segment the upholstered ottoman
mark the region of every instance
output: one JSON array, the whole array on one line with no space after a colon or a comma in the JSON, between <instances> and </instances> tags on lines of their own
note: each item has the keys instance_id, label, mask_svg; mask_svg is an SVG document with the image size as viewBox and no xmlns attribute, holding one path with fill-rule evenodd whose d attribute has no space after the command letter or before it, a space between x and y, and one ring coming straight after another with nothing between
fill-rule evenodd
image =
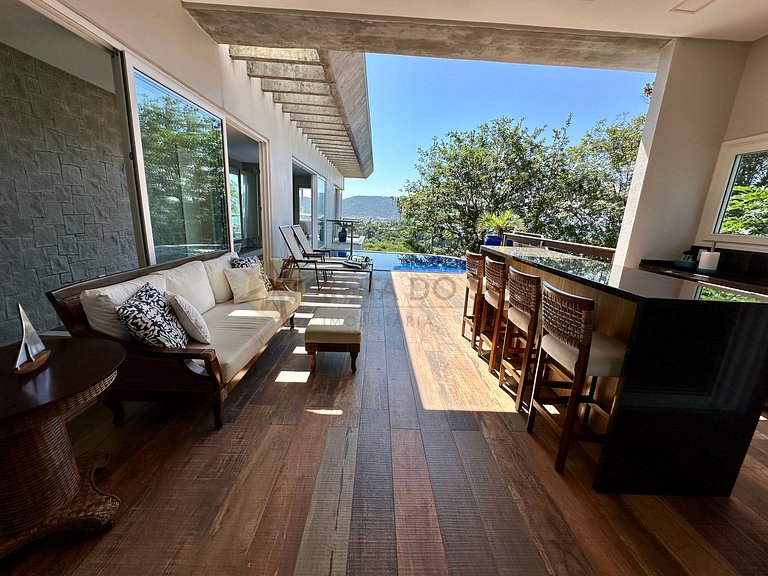
<instances>
[{"instance_id":1,"label":"upholstered ottoman","mask_svg":"<svg viewBox=\"0 0 768 576\"><path fill-rule=\"evenodd\" d=\"M316 366L316 353L323 351L349 352L351 357L351 364L352 372L356 371L356 359L359 353L362 334L362 310L358 308L317 308L305 331L305 348L310 357L310 370L314 370Z\"/></svg>"}]
</instances>

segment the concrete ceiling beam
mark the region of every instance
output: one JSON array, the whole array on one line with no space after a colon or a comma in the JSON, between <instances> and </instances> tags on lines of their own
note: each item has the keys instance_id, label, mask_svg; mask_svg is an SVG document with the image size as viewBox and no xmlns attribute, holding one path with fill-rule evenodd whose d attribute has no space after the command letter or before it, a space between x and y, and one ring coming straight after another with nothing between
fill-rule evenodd
<instances>
[{"instance_id":1,"label":"concrete ceiling beam","mask_svg":"<svg viewBox=\"0 0 768 576\"><path fill-rule=\"evenodd\" d=\"M181 2L207 33L219 43L301 48L309 46L322 50L376 53L583 67L656 72L661 50L672 38L646 35L622 35L584 30L548 29L500 23L470 22L320 11L308 11L250 6L241 8L234 6L198 3L192 0Z\"/></svg>"},{"instance_id":2,"label":"concrete ceiling beam","mask_svg":"<svg viewBox=\"0 0 768 576\"><path fill-rule=\"evenodd\" d=\"M324 122L308 121L303 120L301 121L297 121L297 126L302 129L307 128L315 128L332 130L336 129L340 134L346 134L346 128L343 127L343 125Z\"/></svg>"},{"instance_id":3,"label":"concrete ceiling beam","mask_svg":"<svg viewBox=\"0 0 768 576\"><path fill-rule=\"evenodd\" d=\"M282 104L282 108L284 112L289 113L312 114L326 116L340 116L337 106L316 106L297 104Z\"/></svg>"},{"instance_id":4,"label":"concrete ceiling beam","mask_svg":"<svg viewBox=\"0 0 768 576\"><path fill-rule=\"evenodd\" d=\"M298 64L255 61L247 61L248 76L266 79L276 79L295 80L307 82L327 82L324 67L320 65Z\"/></svg>"},{"instance_id":5,"label":"concrete ceiling beam","mask_svg":"<svg viewBox=\"0 0 768 576\"><path fill-rule=\"evenodd\" d=\"M319 58L317 50L313 49L299 48L275 48L251 46L232 45L229 49L230 58L237 60L256 61L280 63L300 64L307 63L319 63Z\"/></svg>"},{"instance_id":6,"label":"concrete ceiling beam","mask_svg":"<svg viewBox=\"0 0 768 576\"><path fill-rule=\"evenodd\" d=\"M349 141L348 135L345 131L337 130L336 131L323 129L302 128L302 132L311 139L317 138L324 139L340 140L345 142Z\"/></svg>"},{"instance_id":7,"label":"concrete ceiling beam","mask_svg":"<svg viewBox=\"0 0 768 576\"><path fill-rule=\"evenodd\" d=\"M345 124L340 116L328 116L312 114L307 114L291 113L290 115L292 120L299 122L317 122L342 126Z\"/></svg>"},{"instance_id":8,"label":"concrete ceiling beam","mask_svg":"<svg viewBox=\"0 0 768 576\"><path fill-rule=\"evenodd\" d=\"M283 79L261 79L261 89L266 92L270 92L290 94L325 96L329 97L331 94L330 86L326 83L322 82L311 82Z\"/></svg>"},{"instance_id":9,"label":"concrete ceiling beam","mask_svg":"<svg viewBox=\"0 0 768 576\"><path fill-rule=\"evenodd\" d=\"M351 143L348 138L340 138L336 139L332 137L312 136L307 136L310 140L319 146L325 145L338 144L349 146L351 146Z\"/></svg>"},{"instance_id":10,"label":"concrete ceiling beam","mask_svg":"<svg viewBox=\"0 0 768 576\"><path fill-rule=\"evenodd\" d=\"M337 102L329 95L320 95L279 91L273 94L273 101L277 103L286 104L299 104L305 106L320 106L335 107ZM330 87L326 86L327 90L330 95Z\"/></svg>"}]
</instances>

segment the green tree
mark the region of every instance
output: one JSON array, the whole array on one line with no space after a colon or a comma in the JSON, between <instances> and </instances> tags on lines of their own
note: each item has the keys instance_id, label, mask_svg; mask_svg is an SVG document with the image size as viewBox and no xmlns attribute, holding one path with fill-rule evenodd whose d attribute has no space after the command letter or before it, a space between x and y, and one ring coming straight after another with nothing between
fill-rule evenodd
<instances>
[{"instance_id":1,"label":"green tree","mask_svg":"<svg viewBox=\"0 0 768 576\"><path fill-rule=\"evenodd\" d=\"M478 224L481 214L488 212L497 214L509 208L516 212L515 207L524 200L537 172L537 150L545 147L541 129L530 131L519 121L502 118L467 132L449 132L443 140L434 139L430 149L420 149L417 166L418 180L407 182L404 187L405 195L398 198L398 207L407 226L408 237L419 249L445 253L459 254L466 249L478 249L485 231Z\"/></svg>"},{"instance_id":2,"label":"green tree","mask_svg":"<svg viewBox=\"0 0 768 576\"><path fill-rule=\"evenodd\" d=\"M734 186L730 195L720 229L720 233L729 234L764 236L768 236L768 188L752 186Z\"/></svg>"},{"instance_id":3,"label":"green tree","mask_svg":"<svg viewBox=\"0 0 768 576\"><path fill-rule=\"evenodd\" d=\"M571 146L568 135L571 118L547 135L544 128L529 129L520 121L502 118L467 132L450 132L441 140L435 139L429 149L420 149L416 167L419 178L406 183L398 203L409 240L420 250L458 254L478 248L486 230L477 223L483 213L499 214L508 209L522 217L524 229L558 239L615 247L644 122L643 115L630 120L620 119L611 124L601 120L585 135L579 144Z\"/></svg>"}]
</instances>

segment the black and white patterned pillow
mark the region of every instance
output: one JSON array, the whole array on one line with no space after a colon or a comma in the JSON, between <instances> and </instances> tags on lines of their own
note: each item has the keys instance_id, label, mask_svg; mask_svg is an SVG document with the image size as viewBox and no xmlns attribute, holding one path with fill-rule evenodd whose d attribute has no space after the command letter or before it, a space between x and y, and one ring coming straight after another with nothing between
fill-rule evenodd
<instances>
[{"instance_id":1,"label":"black and white patterned pillow","mask_svg":"<svg viewBox=\"0 0 768 576\"><path fill-rule=\"evenodd\" d=\"M143 343L153 346L173 348L185 348L188 342L188 336L172 309L167 303L163 294L156 288L147 282L127 301L116 309L118 317L132 335Z\"/></svg>"},{"instance_id":2,"label":"black and white patterned pillow","mask_svg":"<svg viewBox=\"0 0 768 576\"><path fill-rule=\"evenodd\" d=\"M246 256L237 258L233 257L230 261L232 268L244 268L257 267L259 270L267 292L271 292L273 288L271 281L265 272L261 260L257 257Z\"/></svg>"}]
</instances>

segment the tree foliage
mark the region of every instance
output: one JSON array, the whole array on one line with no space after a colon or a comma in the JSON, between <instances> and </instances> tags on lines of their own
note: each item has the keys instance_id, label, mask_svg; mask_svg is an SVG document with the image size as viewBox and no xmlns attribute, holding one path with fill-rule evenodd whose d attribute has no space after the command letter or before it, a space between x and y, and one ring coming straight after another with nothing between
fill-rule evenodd
<instances>
[{"instance_id":1,"label":"tree foliage","mask_svg":"<svg viewBox=\"0 0 768 576\"><path fill-rule=\"evenodd\" d=\"M547 132L544 128L529 129L519 120L501 118L466 132L449 132L443 139L434 139L429 149L420 149L416 167L418 178L405 184L398 206L407 229L407 237L419 250L455 254L479 248L486 230L478 222L484 213L500 214L507 209L522 218L524 229L554 238L592 244L615 246L617 239L644 121L643 115L630 120L620 119L611 124L601 120L577 145L571 145L568 136L570 118L560 127Z\"/></svg>"},{"instance_id":2,"label":"tree foliage","mask_svg":"<svg viewBox=\"0 0 768 576\"><path fill-rule=\"evenodd\" d=\"M734 186L729 199L720 229L720 233L759 236L768 236L768 189L754 186Z\"/></svg>"}]
</instances>

